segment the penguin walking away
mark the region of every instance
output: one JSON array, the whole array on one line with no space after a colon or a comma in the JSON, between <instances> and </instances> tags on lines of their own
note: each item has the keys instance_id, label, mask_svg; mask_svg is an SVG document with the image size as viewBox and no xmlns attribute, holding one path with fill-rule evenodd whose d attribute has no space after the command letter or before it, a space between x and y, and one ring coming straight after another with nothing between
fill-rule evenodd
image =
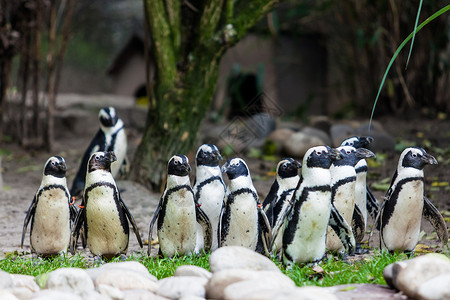
<instances>
[{"instance_id":1,"label":"penguin walking away","mask_svg":"<svg viewBox=\"0 0 450 300\"><path fill-rule=\"evenodd\" d=\"M353 232L356 240L361 240L364 235L364 218L359 208L355 206L356 194L356 172L355 167L360 160L376 156L373 152L364 148L356 148L349 146L342 146L337 148L341 155L341 159L333 162L330 168L331 180L331 201L345 219L348 224L352 224ZM328 230L326 246L329 251L343 254L344 250L344 246L339 238L336 236L331 227Z\"/></svg>"},{"instance_id":2,"label":"penguin walking away","mask_svg":"<svg viewBox=\"0 0 450 300\"><path fill-rule=\"evenodd\" d=\"M88 167L86 177L86 183L81 206L76 219L72 233L71 252L74 253L81 228L83 228L87 244L92 254L97 258L103 258L110 259L117 256L127 254L129 239L129 227L128 220L131 224L139 244L142 248L142 243L140 235L134 219L121 197L111 172L111 165L116 159L114 152L96 152L92 154L88 162Z\"/></svg>"},{"instance_id":3,"label":"penguin walking away","mask_svg":"<svg viewBox=\"0 0 450 300\"><path fill-rule=\"evenodd\" d=\"M437 164L437 160L432 156L426 153L424 149L415 147L411 147L404 150L400 156L397 168L392 179L390 187L381 206L380 213L376 222L380 237L380 247L391 252L402 251L413 257L419 237L422 214L429 220L435 228L441 241L446 245L448 240L448 235L444 219L439 212L424 195L424 167L429 164Z\"/></svg>"},{"instance_id":4,"label":"penguin walking away","mask_svg":"<svg viewBox=\"0 0 450 300\"><path fill-rule=\"evenodd\" d=\"M232 158L226 162L221 171L228 174L229 182L227 188L224 205L220 221L220 237L219 246L242 246L250 249L262 254L268 254L268 249L271 232L270 225L262 207L258 200L258 195L256 190L253 185L249 170L244 160L237 158Z\"/></svg>"},{"instance_id":5,"label":"penguin walking away","mask_svg":"<svg viewBox=\"0 0 450 300\"><path fill-rule=\"evenodd\" d=\"M284 158L278 164L276 170L276 175L274 183L273 183L269 192L263 202L263 207L268 219L273 232L277 231L282 224L282 216L291 203L291 199L300 179L298 171L301 167L301 163L291 158ZM271 250L278 252L282 247L282 234L278 234L278 238L274 243L275 248Z\"/></svg>"},{"instance_id":6,"label":"penguin walking away","mask_svg":"<svg viewBox=\"0 0 450 300\"><path fill-rule=\"evenodd\" d=\"M204 144L199 147L196 156L196 176L193 189L195 198L198 204L207 216L211 224L212 230L212 243L211 250L213 251L218 248L218 230L220 214L222 209L226 188L222 176L221 167L220 169L219 163L222 157L216 145ZM197 252L203 247L203 230L198 230L197 241Z\"/></svg>"},{"instance_id":7,"label":"penguin walking away","mask_svg":"<svg viewBox=\"0 0 450 300\"><path fill-rule=\"evenodd\" d=\"M117 177L122 166L127 164L126 160L127 144L127 139L123 121L118 116L114 107L106 107L101 109L100 109L98 117L99 119L100 127L84 154L70 190L72 197L77 197L81 195L84 190L86 178L87 167L88 161L94 152L104 151L106 152L113 151L117 159L111 166L111 173L114 178Z\"/></svg>"},{"instance_id":8,"label":"penguin walking away","mask_svg":"<svg viewBox=\"0 0 450 300\"><path fill-rule=\"evenodd\" d=\"M67 168L65 161L61 156L52 156L47 161L44 167L42 180L39 188L34 197L25 217L21 242L22 248L28 224L31 218L30 243L32 253L42 257L52 256L66 252L70 242L71 222L75 217L77 211L70 202L70 195L68 190L65 176Z\"/></svg>"},{"instance_id":9,"label":"penguin walking away","mask_svg":"<svg viewBox=\"0 0 450 300\"><path fill-rule=\"evenodd\" d=\"M283 249L283 261L285 265L311 263L317 263L321 261L325 255L325 250L327 230L329 223L336 231L350 253L354 250L354 239L351 228L333 205L331 202L331 176L329 168L334 160L340 159L340 152L327 146L318 146L309 149L304 156L302 164L302 175L298 187L295 191L293 197L294 202L283 218L284 222L284 228L282 245ZM273 241L279 233L274 231Z\"/></svg>"},{"instance_id":10,"label":"penguin walking away","mask_svg":"<svg viewBox=\"0 0 450 300\"><path fill-rule=\"evenodd\" d=\"M159 243L159 254L172 257L178 254L190 254L194 253L197 241L197 233L198 223L203 229L204 247L205 251L210 251L212 240L212 231L211 224L207 216L196 202L193 191L190 184L189 175L190 167L188 159L185 155L173 155L168 163L168 174L165 189L149 227L149 234L148 253L150 256L153 226L157 221L157 232Z\"/></svg>"}]
</instances>

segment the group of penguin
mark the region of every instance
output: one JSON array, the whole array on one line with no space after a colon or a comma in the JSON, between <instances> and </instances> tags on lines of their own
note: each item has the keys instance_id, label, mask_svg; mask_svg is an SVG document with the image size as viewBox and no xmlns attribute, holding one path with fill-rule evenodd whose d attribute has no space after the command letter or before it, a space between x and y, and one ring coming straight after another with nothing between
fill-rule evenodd
<instances>
[{"instance_id":1,"label":"group of penguin","mask_svg":"<svg viewBox=\"0 0 450 300\"><path fill-rule=\"evenodd\" d=\"M364 252L360 245L365 236L368 214L373 218L380 235L380 248L392 251L403 251L412 256L419 238L421 217L426 217L435 228L441 241L446 244L449 238L444 219L436 208L424 195L424 166L437 163L436 159L420 148L407 148L402 152L389 189L381 206L366 185L367 159L376 155L366 148L374 139L370 137L352 137L343 141L340 147L318 146L310 148L305 154L301 163L291 158L282 159L277 165L275 181L265 199L260 202L247 165L242 158L231 158L220 168L222 157L216 145L204 144L199 147L195 157L196 177L192 188L189 175L191 168L186 155L173 155L168 162L166 186L149 226L148 252L150 256L155 223L159 245L159 254L166 257L212 251L223 246L242 246L268 256L279 256L286 265L318 263L326 256L327 250L340 256ZM123 201L114 179L126 161L126 137L122 122L113 107L102 108L99 113L100 129L85 153L70 191L68 190L65 176L67 167L63 158L58 156L50 157L44 167L42 182L25 217L21 246L24 240L28 224L31 219L30 244L32 253L43 257L57 255L69 251L75 254L78 238L96 258L110 258L127 254L130 222L141 248L143 244L133 217ZM79 209L75 208L73 197L82 194ZM227 174L229 184L225 184L221 173Z\"/></svg>"}]
</instances>

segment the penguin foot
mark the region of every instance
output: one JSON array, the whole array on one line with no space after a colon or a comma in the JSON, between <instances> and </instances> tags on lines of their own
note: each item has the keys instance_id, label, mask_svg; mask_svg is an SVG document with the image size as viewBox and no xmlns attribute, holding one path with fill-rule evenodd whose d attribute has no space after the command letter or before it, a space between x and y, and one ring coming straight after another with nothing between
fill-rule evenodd
<instances>
[{"instance_id":1,"label":"penguin foot","mask_svg":"<svg viewBox=\"0 0 450 300\"><path fill-rule=\"evenodd\" d=\"M125 254L121 254L119 257L119 260L122 261L126 261L127 257Z\"/></svg>"},{"instance_id":2,"label":"penguin foot","mask_svg":"<svg viewBox=\"0 0 450 300\"><path fill-rule=\"evenodd\" d=\"M357 243L356 245L354 254L350 255L351 256L358 255L367 254L369 253L369 249L362 248L360 243Z\"/></svg>"},{"instance_id":3,"label":"penguin foot","mask_svg":"<svg viewBox=\"0 0 450 300\"><path fill-rule=\"evenodd\" d=\"M96 255L98 256L94 256L94 266L99 266L104 264L104 262L101 255Z\"/></svg>"}]
</instances>

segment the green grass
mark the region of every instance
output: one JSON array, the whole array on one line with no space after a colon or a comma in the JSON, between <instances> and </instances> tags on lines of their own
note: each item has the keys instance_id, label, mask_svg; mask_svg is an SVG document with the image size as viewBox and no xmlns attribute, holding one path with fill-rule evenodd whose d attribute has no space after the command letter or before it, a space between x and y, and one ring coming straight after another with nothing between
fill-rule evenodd
<instances>
[{"instance_id":1,"label":"green grass","mask_svg":"<svg viewBox=\"0 0 450 300\"><path fill-rule=\"evenodd\" d=\"M402 254L390 254L386 252L376 251L373 255L362 261L345 262L332 258L327 261L322 263L319 268L313 268L310 266L295 266L290 269L286 269L279 261L273 260L285 275L289 276L298 286L312 285L321 286L330 286L344 284L369 283L378 284L386 284L382 274L384 267L394 262L407 259L406 255ZM58 268L67 267L89 268L94 266L89 260L78 254L74 256L60 257L45 260L37 259L21 256L15 256L11 255L0 261L0 269L10 273L16 273L37 276L54 270ZM161 258L149 257L145 255L131 255L127 260L140 262L155 276L159 279L165 278L173 275L177 267L183 265L194 265L202 267L209 270L209 254L205 254L201 256L183 256L172 258ZM115 259L111 261L119 261L119 259Z\"/></svg>"}]
</instances>

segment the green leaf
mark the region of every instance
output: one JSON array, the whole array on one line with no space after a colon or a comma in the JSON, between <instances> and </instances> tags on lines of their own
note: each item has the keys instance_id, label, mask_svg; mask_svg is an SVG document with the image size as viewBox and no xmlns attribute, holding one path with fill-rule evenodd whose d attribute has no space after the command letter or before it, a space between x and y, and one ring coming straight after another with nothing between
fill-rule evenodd
<instances>
[{"instance_id":1,"label":"green leaf","mask_svg":"<svg viewBox=\"0 0 450 300\"><path fill-rule=\"evenodd\" d=\"M407 60L406 64L405 69L407 69L409 62L413 47L415 37L417 28L417 26L420 14L422 6L423 0L421 0L419 4L419 6L416 19L415 22L414 30L411 43L410 49Z\"/></svg>"}]
</instances>

